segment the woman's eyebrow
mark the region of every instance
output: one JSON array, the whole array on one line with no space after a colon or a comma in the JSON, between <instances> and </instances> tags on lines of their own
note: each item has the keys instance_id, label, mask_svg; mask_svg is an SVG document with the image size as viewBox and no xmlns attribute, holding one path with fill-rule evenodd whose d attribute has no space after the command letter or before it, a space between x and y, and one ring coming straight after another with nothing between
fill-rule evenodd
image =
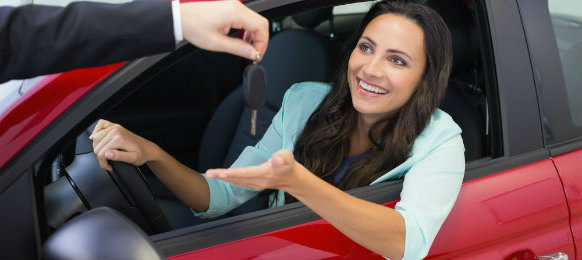
<instances>
[{"instance_id":1,"label":"woman's eyebrow","mask_svg":"<svg viewBox=\"0 0 582 260\"><path fill-rule=\"evenodd\" d=\"M373 45L376 46L376 43L370 38L366 36L364 36L360 38L368 41Z\"/></svg>"},{"instance_id":2,"label":"woman's eyebrow","mask_svg":"<svg viewBox=\"0 0 582 260\"><path fill-rule=\"evenodd\" d=\"M397 49L389 49L385 52L394 53L396 53L401 54L407 57L409 58L407 59L413 60L412 57L405 52Z\"/></svg>"},{"instance_id":3,"label":"woman's eyebrow","mask_svg":"<svg viewBox=\"0 0 582 260\"><path fill-rule=\"evenodd\" d=\"M385 52L392 53L394 53L401 54L405 56L412 61L413 61L412 57L405 52L397 49L389 49ZM370 38L366 36L364 36L360 38L369 42L374 46L376 46L377 45L375 41L374 41Z\"/></svg>"}]
</instances>

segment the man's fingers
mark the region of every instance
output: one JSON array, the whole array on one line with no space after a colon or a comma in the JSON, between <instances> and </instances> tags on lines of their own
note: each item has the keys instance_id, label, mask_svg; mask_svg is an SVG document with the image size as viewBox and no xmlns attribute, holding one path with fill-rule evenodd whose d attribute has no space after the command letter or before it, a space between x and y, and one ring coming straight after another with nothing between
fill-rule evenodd
<instances>
[{"instance_id":1,"label":"man's fingers","mask_svg":"<svg viewBox=\"0 0 582 260\"><path fill-rule=\"evenodd\" d=\"M245 7L246 12L248 12L248 17L254 17L251 19L244 19L240 21L241 28L238 29L243 29L247 32L252 35L253 46L259 53L264 54L266 51L269 39L269 23L267 19L255 12Z\"/></svg>"},{"instance_id":2,"label":"man's fingers","mask_svg":"<svg viewBox=\"0 0 582 260\"><path fill-rule=\"evenodd\" d=\"M250 44L253 38L253 34L251 32L245 31L242 40Z\"/></svg>"},{"instance_id":3,"label":"man's fingers","mask_svg":"<svg viewBox=\"0 0 582 260\"><path fill-rule=\"evenodd\" d=\"M253 38L252 45L255 50L262 56L264 55L267 49L268 43L268 34L267 36L257 37L257 35L262 35L260 34L255 34ZM266 39L262 37L267 37ZM259 58L262 59L262 58L263 57Z\"/></svg>"},{"instance_id":4,"label":"man's fingers","mask_svg":"<svg viewBox=\"0 0 582 260\"><path fill-rule=\"evenodd\" d=\"M225 36L216 41L217 45L217 49L222 50L231 54L243 57L255 61L259 61L262 55L249 43L241 39Z\"/></svg>"}]
</instances>

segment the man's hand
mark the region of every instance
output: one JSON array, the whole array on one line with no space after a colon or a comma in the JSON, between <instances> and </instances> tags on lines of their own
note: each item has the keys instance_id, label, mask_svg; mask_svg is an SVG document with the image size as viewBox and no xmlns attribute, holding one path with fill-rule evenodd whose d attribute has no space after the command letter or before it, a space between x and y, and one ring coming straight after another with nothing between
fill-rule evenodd
<instances>
[{"instance_id":1,"label":"man's hand","mask_svg":"<svg viewBox=\"0 0 582 260\"><path fill-rule=\"evenodd\" d=\"M267 48L269 37L269 24L268 20L237 1L229 0L231 1L209 1L186 3L180 5L181 20L184 39L197 46L204 49L229 53L257 61L261 59ZM228 37L227 35L231 29L241 29L246 31L243 39Z\"/></svg>"}]
</instances>

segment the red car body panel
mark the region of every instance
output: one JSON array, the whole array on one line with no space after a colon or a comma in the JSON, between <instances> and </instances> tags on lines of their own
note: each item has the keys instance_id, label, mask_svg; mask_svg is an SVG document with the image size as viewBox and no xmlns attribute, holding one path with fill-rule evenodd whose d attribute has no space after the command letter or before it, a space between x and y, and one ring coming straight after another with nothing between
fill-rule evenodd
<instances>
[{"instance_id":1,"label":"red car body panel","mask_svg":"<svg viewBox=\"0 0 582 260\"><path fill-rule=\"evenodd\" d=\"M173 260L198 259L315 259L384 259L383 257L357 244L344 235L323 219L268 233L195 251L167 258ZM397 201L382 204L393 209Z\"/></svg>"},{"instance_id":2,"label":"red car body panel","mask_svg":"<svg viewBox=\"0 0 582 260\"><path fill-rule=\"evenodd\" d=\"M582 173L582 149L552 158L563 183L563 184L569 207L571 217L570 222L575 243L576 251L575 259L582 259Z\"/></svg>"},{"instance_id":3,"label":"red car body panel","mask_svg":"<svg viewBox=\"0 0 582 260\"><path fill-rule=\"evenodd\" d=\"M434 259L507 259L511 256L520 258L533 254L537 256L558 252L563 252L574 257L574 246L572 236L570 231L568 207L560 179L551 159L547 159L542 161L487 176L464 183L455 206L440 231L429 254Z\"/></svg>"},{"instance_id":4,"label":"red car body panel","mask_svg":"<svg viewBox=\"0 0 582 260\"><path fill-rule=\"evenodd\" d=\"M435 259L503 259L510 257L524 258L534 255L542 255L560 251L574 257L574 245L570 229L568 208L559 176L550 158L539 162L491 175L464 183L455 207L445 222L430 251L428 258ZM261 235L179 255L169 258L174 260L191 259L352 259L384 259L379 255L375 254L353 242L323 220L313 222ZM395 202L384 204L393 208Z\"/></svg>"},{"instance_id":5,"label":"red car body panel","mask_svg":"<svg viewBox=\"0 0 582 260\"><path fill-rule=\"evenodd\" d=\"M0 114L0 146L2 150L2 156L0 156L0 169L8 162L32 140L68 108L91 89L123 64L124 63L117 63L115 64L92 68L75 70L65 73L60 73L47 76L40 82L28 91L6 110Z\"/></svg>"}]
</instances>

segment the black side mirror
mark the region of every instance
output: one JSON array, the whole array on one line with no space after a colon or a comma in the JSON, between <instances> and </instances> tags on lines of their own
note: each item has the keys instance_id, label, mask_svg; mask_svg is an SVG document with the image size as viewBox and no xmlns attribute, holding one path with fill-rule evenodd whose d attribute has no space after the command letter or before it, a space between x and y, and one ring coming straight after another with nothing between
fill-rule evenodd
<instances>
[{"instance_id":1,"label":"black side mirror","mask_svg":"<svg viewBox=\"0 0 582 260\"><path fill-rule=\"evenodd\" d=\"M138 226L121 214L111 208L103 207L91 210L73 219L64 225L48 238L46 242L43 246L42 255L42 259L120 259L165 259L160 252L156 249L151 241L148 237Z\"/></svg>"}]
</instances>

